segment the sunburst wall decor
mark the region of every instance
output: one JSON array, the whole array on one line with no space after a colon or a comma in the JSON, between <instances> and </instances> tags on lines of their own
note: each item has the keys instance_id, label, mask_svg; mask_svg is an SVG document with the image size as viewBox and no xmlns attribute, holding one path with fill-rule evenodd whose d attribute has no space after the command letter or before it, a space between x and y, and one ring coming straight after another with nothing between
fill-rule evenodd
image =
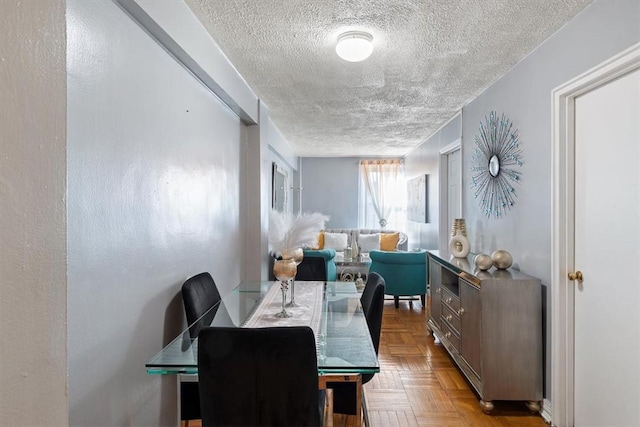
<instances>
[{"instance_id":1,"label":"sunburst wall decor","mask_svg":"<svg viewBox=\"0 0 640 427\"><path fill-rule=\"evenodd\" d=\"M521 181L522 151L519 146L518 130L513 128L511 121L503 114L498 118L496 112L492 111L480 124L479 132L474 138L475 145L472 156L472 181L471 185L474 190L474 196L479 202L480 207L488 218L500 218L508 212L514 204L516 192L513 184Z\"/></svg>"}]
</instances>

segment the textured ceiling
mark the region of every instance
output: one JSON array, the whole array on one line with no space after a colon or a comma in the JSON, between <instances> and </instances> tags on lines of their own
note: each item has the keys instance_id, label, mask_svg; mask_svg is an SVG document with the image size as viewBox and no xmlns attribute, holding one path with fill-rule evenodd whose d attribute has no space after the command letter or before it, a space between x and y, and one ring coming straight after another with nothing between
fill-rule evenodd
<instances>
[{"instance_id":1,"label":"textured ceiling","mask_svg":"<svg viewBox=\"0 0 640 427\"><path fill-rule=\"evenodd\" d=\"M590 0L185 0L248 83L269 108L273 120L299 156L402 156L424 141L463 107L590 3ZM337 36L348 29L368 30L373 36L375 49L370 58L360 63L350 63L338 58L334 50Z\"/></svg>"}]
</instances>

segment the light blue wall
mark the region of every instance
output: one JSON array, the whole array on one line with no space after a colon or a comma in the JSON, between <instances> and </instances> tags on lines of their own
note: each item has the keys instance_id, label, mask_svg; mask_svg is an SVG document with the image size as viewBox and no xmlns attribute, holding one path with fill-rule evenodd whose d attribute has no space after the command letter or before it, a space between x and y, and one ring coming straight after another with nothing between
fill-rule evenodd
<instances>
[{"instance_id":1,"label":"light blue wall","mask_svg":"<svg viewBox=\"0 0 640 427\"><path fill-rule=\"evenodd\" d=\"M463 210L473 251L481 250L487 253L499 248L508 250L523 272L542 279L545 293L546 355L546 397L550 397L550 341L551 329L550 296L551 258L551 172L552 168L551 90L579 75L640 40L640 1L606 0L592 4L496 83L463 109L463 173L470 171L473 136L477 133L479 121L492 110L507 114L519 130L524 161L521 185L517 186L518 195L514 209L501 220L487 219L481 212L468 186L463 188Z\"/></svg>"},{"instance_id":2,"label":"light blue wall","mask_svg":"<svg viewBox=\"0 0 640 427\"><path fill-rule=\"evenodd\" d=\"M523 272L540 278L543 282L546 342L545 398L550 398L550 310L550 284L551 216L551 150L551 91L556 87L584 72L617 53L640 41L640 2L627 0L602 0L593 3L483 93L462 109L463 211L473 252L490 252L498 248L508 250ZM470 187L471 154L474 146L473 141L481 120L492 110L506 114L519 130L524 162L522 170L522 184L516 187L518 197L512 210L502 219L487 219L482 213ZM456 136L438 133L406 158L407 169L413 174L430 173L430 190L437 191L431 178L437 176L438 150ZM419 234L426 247L437 247L436 229L429 223Z\"/></svg>"},{"instance_id":3,"label":"light blue wall","mask_svg":"<svg viewBox=\"0 0 640 427\"><path fill-rule=\"evenodd\" d=\"M286 212L296 214L299 210L299 191L296 189L300 187L298 168L298 157L284 136L270 118L267 122L267 135L269 148L268 155L271 164L275 163L286 171L288 180L286 190L287 194L286 205ZM273 191L271 182L270 191Z\"/></svg>"},{"instance_id":4,"label":"light blue wall","mask_svg":"<svg viewBox=\"0 0 640 427\"><path fill-rule=\"evenodd\" d=\"M457 140L461 137L461 116L457 115L405 158L405 173L408 180L423 174L428 174L428 223L420 223L408 221L407 226L410 248L438 249L439 239L439 210L440 206L439 199L440 195L439 160L439 153L441 149Z\"/></svg>"},{"instance_id":5,"label":"light blue wall","mask_svg":"<svg viewBox=\"0 0 640 427\"><path fill-rule=\"evenodd\" d=\"M359 166L360 158L350 157L343 158L301 158L301 177L302 191L301 202L302 212L319 212L331 217L326 225L327 228L356 228L358 224L358 204Z\"/></svg>"},{"instance_id":6,"label":"light blue wall","mask_svg":"<svg viewBox=\"0 0 640 427\"><path fill-rule=\"evenodd\" d=\"M67 0L68 37L67 56L68 85L67 196L67 296L69 425L102 425L176 425L176 377L146 374L144 363L183 329L185 320L179 289L186 278L209 270L223 295L242 281L246 259L245 243L252 248L259 245L260 235L247 237L246 229L248 128L225 106L113 1Z\"/></svg>"}]
</instances>

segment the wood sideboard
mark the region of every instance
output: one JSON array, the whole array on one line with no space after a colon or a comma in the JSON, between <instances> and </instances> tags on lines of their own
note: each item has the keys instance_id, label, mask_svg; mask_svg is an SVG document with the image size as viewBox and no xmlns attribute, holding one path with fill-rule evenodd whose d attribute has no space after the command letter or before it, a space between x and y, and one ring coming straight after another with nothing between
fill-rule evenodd
<instances>
[{"instance_id":1,"label":"wood sideboard","mask_svg":"<svg viewBox=\"0 0 640 427\"><path fill-rule=\"evenodd\" d=\"M475 270L472 256L465 258L453 258L447 252L429 250L429 261L430 305L429 327L435 338L440 341L480 397L480 404L484 413L490 413L494 408L494 401L506 400L525 401L530 411L539 413L543 392L542 300L540 280L512 269L481 271Z\"/></svg>"}]
</instances>

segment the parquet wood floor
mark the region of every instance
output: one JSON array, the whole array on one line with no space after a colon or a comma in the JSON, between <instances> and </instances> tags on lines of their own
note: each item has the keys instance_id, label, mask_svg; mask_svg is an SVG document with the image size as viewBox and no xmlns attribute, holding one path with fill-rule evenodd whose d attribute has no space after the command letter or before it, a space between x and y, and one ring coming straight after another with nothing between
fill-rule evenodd
<instances>
[{"instance_id":1,"label":"parquet wood floor","mask_svg":"<svg viewBox=\"0 0 640 427\"><path fill-rule=\"evenodd\" d=\"M540 415L531 415L523 402L495 402L495 409L491 415L485 415L480 409L477 396L470 385L455 366L441 344L435 344L427 328L427 310L423 310L419 301L413 301L413 307L406 301L402 301L396 310L392 301L385 301L379 356L381 372L364 386L371 427L518 427L549 427ZM333 427L358 427L354 416L333 414ZM191 421L188 427L200 427L200 421Z\"/></svg>"},{"instance_id":2,"label":"parquet wood floor","mask_svg":"<svg viewBox=\"0 0 640 427\"><path fill-rule=\"evenodd\" d=\"M392 301L385 301L379 356L381 372L364 386L371 427L409 426L458 427L464 426L493 427L549 427L540 415L531 415L524 402L495 402L495 409L491 415L484 415L478 404L478 398L471 386L455 366L441 344L436 344L427 329L427 310L423 310L419 301L413 301L412 308L407 301L401 301L399 309L395 309ZM333 422L334 427L356 427L355 418L334 413Z\"/></svg>"}]
</instances>

